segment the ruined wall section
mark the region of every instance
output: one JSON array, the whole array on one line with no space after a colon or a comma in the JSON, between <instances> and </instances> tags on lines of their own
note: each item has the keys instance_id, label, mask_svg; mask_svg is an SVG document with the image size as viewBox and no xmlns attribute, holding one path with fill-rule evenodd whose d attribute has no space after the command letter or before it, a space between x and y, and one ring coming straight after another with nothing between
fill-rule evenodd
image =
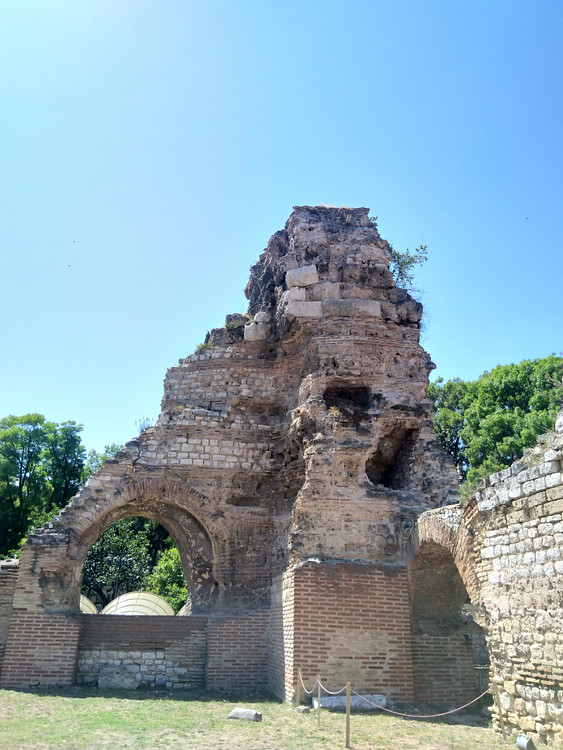
<instances>
[{"instance_id":1,"label":"ruined wall section","mask_svg":"<svg viewBox=\"0 0 563 750\"><path fill-rule=\"evenodd\" d=\"M253 320L245 328L245 339L264 342L278 340L285 357L295 361L293 372L299 372L299 385L289 419L288 440L304 463L305 479L294 505L290 546L293 561L312 554L328 557L402 563L405 542L420 511L457 501L457 480L453 467L436 444L431 405L427 397L428 374L434 366L418 342L422 306L405 291L396 287L388 267L392 250L369 219L368 209L337 209L302 207L295 209L284 230L275 234L253 270L246 291Z\"/></svg>"},{"instance_id":2,"label":"ruined wall section","mask_svg":"<svg viewBox=\"0 0 563 750\"><path fill-rule=\"evenodd\" d=\"M487 638L491 659L493 677L500 691L500 702L505 724L514 731L523 731L555 745L563 743L563 438L563 412L557 420L556 431L540 438L537 446L509 468L491 476L485 489L479 492L464 511L465 523L473 534L476 553L476 570L481 589L479 606L486 616L488 628Z\"/></svg>"},{"instance_id":3,"label":"ruined wall section","mask_svg":"<svg viewBox=\"0 0 563 750\"><path fill-rule=\"evenodd\" d=\"M381 582L405 578L404 546L421 511L456 500L457 479L453 466L438 448L426 392L431 362L419 343L421 307L405 290L397 289L388 268L391 249L368 218L368 209L296 207L283 230L275 235L253 270L246 292L249 299L249 316L229 315L224 328L212 330L206 345L167 371L160 418L105 466L49 525L30 536L23 550L14 601L17 617L11 624L11 651L1 678L12 685L19 679L17 665L28 645L21 634L60 615L76 643L80 632L78 610L82 565L90 546L111 522L133 515L143 515L162 523L177 542L195 614L262 616L270 605L271 585L292 565L294 599L301 562L315 556L347 566L339 573L352 591L356 574L350 560L381 566ZM278 652L284 653L285 624L296 604L285 595L278 606ZM33 679L62 680L50 667L51 651L37 659ZM71 680L76 656L69 652L63 680ZM277 670L285 685L294 683L292 669ZM319 568L309 587L322 586L325 573ZM238 666L223 682L236 678Z\"/></svg>"},{"instance_id":4,"label":"ruined wall section","mask_svg":"<svg viewBox=\"0 0 563 750\"><path fill-rule=\"evenodd\" d=\"M19 560L0 560L0 665L1 667L9 627L19 566Z\"/></svg>"}]
</instances>

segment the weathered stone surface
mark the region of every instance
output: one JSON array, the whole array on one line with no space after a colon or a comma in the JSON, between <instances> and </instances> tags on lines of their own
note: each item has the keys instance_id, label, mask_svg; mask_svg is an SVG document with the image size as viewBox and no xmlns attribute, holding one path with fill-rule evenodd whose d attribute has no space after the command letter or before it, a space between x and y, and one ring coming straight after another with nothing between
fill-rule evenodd
<instances>
[{"instance_id":1,"label":"weathered stone surface","mask_svg":"<svg viewBox=\"0 0 563 750\"><path fill-rule=\"evenodd\" d=\"M100 670L98 677L98 687L101 689L135 689L140 685L134 673L130 672L124 667L116 667L108 666Z\"/></svg>"},{"instance_id":2,"label":"weathered stone surface","mask_svg":"<svg viewBox=\"0 0 563 750\"><path fill-rule=\"evenodd\" d=\"M142 515L164 524L177 543L190 594L193 615L223 616L234 611L248 615L271 607L273 582L313 558L344 565L339 585L352 587L357 565L377 567L380 590L392 587L406 638L408 611L406 546L419 513L457 500L457 478L453 465L437 446L427 388L432 362L419 343L421 306L404 290L396 288L388 266L392 250L370 221L368 209L297 207L254 265L246 291L249 301L248 315L227 315L224 327L212 330L206 345L167 371L158 423L133 440L93 478L54 521L29 539L22 553L13 611L74 618L78 606L82 565L89 547L109 524L126 516ZM392 691L392 668L375 673L364 658L366 638L358 638L353 645L359 681L376 690L384 675ZM409 696L410 667L386 635L379 647L386 665L400 662L402 694ZM326 663L335 675L348 646L342 634ZM288 631L280 624L276 638L283 639ZM13 645L18 641L17 625L12 623ZM94 671L86 664L82 673L91 677ZM69 658L67 679L76 660ZM170 674L171 683L180 682L178 674ZM210 646L210 659L221 660ZM274 644L283 660L284 647Z\"/></svg>"},{"instance_id":3,"label":"weathered stone surface","mask_svg":"<svg viewBox=\"0 0 563 750\"><path fill-rule=\"evenodd\" d=\"M288 270L286 274L286 283L288 288L296 286L301 287L311 286L319 281L319 277L316 265L309 265L302 267Z\"/></svg>"},{"instance_id":4,"label":"weathered stone surface","mask_svg":"<svg viewBox=\"0 0 563 750\"><path fill-rule=\"evenodd\" d=\"M387 703L386 696L379 694L363 693L360 695L352 695L350 699L350 706L353 711L375 711L379 708L386 707ZM336 710L346 710L346 695L333 696L327 695L322 695L320 703L321 708ZM318 698L313 695L312 704L314 709L318 709Z\"/></svg>"},{"instance_id":5,"label":"weathered stone surface","mask_svg":"<svg viewBox=\"0 0 563 750\"><path fill-rule=\"evenodd\" d=\"M246 708L236 708L231 711L228 718L230 719L245 720L257 722L262 722L262 713L257 710Z\"/></svg>"}]
</instances>

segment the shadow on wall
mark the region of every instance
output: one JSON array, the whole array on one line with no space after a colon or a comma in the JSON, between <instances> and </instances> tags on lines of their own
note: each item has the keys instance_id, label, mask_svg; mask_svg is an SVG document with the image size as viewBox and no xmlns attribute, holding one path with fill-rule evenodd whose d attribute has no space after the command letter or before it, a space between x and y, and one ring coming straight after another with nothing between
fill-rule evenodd
<instances>
[{"instance_id":1,"label":"shadow on wall","mask_svg":"<svg viewBox=\"0 0 563 750\"><path fill-rule=\"evenodd\" d=\"M488 683L488 668L489 660L485 632L473 619L474 610L450 552L445 548L433 542L427 542L422 545L410 571L410 589L415 699L423 702L461 705L483 691Z\"/></svg>"}]
</instances>

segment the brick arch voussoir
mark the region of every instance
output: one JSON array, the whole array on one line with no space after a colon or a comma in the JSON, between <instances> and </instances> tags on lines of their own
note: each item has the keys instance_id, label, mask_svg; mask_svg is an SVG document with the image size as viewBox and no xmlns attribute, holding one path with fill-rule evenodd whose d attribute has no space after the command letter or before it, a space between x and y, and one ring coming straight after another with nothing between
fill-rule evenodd
<instances>
[{"instance_id":1,"label":"brick arch voussoir","mask_svg":"<svg viewBox=\"0 0 563 750\"><path fill-rule=\"evenodd\" d=\"M423 549L425 544L433 543L446 549L450 554L458 571L472 603L476 606L480 601L480 585L476 570L472 535L459 516L452 520L441 517L434 511L428 511L419 517L409 541L407 548L407 560L410 568Z\"/></svg>"},{"instance_id":2,"label":"brick arch voussoir","mask_svg":"<svg viewBox=\"0 0 563 750\"><path fill-rule=\"evenodd\" d=\"M153 501L163 502L177 507L193 516L201 525L208 535L213 546L220 535L219 519L216 509L208 498L179 480L155 480L147 477L107 490L103 497L96 497L94 503L85 503L83 513L75 514L70 524L72 541L69 546L69 558L81 558L80 550L88 549L106 527L115 520L133 515L135 504L141 505Z\"/></svg>"}]
</instances>

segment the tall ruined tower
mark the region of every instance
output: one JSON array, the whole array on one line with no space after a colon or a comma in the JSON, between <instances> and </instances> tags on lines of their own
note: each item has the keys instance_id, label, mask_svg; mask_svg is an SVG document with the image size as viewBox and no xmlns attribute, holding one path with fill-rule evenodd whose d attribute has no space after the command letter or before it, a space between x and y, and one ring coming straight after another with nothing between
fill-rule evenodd
<instances>
[{"instance_id":1,"label":"tall ruined tower","mask_svg":"<svg viewBox=\"0 0 563 750\"><path fill-rule=\"evenodd\" d=\"M237 637L245 639L244 623L259 615L266 646L263 679L277 696L291 695L299 666L306 676L321 673L336 684L351 678L358 687L412 697L409 605L405 543L420 512L457 500L455 470L437 446L427 388L431 362L419 343L421 305L395 285L389 269L390 249L368 217L368 209L296 207L283 230L275 234L252 271L246 291L249 301L248 316L228 315L225 328L212 330L208 343L167 372L158 423L134 440L96 475L52 524L30 537L23 553L15 605L35 620L54 614L69 618L78 610L82 565L90 545L111 522L130 515L144 515L165 524L179 548L191 598L193 615L211 616L209 634L221 619L237 615ZM213 665L221 661L219 640L210 637L207 684L215 687ZM231 663L230 685L249 667ZM44 675L49 669L48 660L35 671ZM225 632L220 643L229 648Z\"/></svg>"}]
</instances>

